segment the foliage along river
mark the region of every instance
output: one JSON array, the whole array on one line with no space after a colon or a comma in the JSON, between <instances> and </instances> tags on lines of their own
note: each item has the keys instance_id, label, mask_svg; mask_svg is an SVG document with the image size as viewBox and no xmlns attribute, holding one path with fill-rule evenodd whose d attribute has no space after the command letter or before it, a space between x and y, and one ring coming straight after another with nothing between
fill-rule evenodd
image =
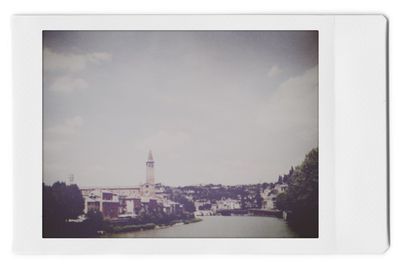
<instances>
[{"instance_id":1,"label":"foliage along river","mask_svg":"<svg viewBox=\"0 0 400 267\"><path fill-rule=\"evenodd\" d=\"M169 227L141 231L129 232L106 235L105 237L110 237L129 238L133 237L142 238L180 238L184 237L191 238L203 238L208 237L210 238L217 237L254 238L260 237L267 238L286 238L297 237L296 233L292 231L284 220L278 218L272 217L240 216L206 216L200 217L202 221L194 223L174 225Z\"/></svg>"}]
</instances>

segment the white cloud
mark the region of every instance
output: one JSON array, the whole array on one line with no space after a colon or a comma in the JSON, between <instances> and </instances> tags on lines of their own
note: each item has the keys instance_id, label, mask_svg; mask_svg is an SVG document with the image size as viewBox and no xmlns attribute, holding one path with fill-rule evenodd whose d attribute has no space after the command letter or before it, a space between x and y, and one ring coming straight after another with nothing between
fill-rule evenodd
<instances>
[{"instance_id":1,"label":"white cloud","mask_svg":"<svg viewBox=\"0 0 400 267\"><path fill-rule=\"evenodd\" d=\"M275 65L272 67L270 67L272 68L268 71L267 76L271 78L274 77L275 77L281 74L282 73L282 69L279 67Z\"/></svg>"},{"instance_id":2,"label":"white cloud","mask_svg":"<svg viewBox=\"0 0 400 267\"><path fill-rule=\"evenodd\" d=\"M64 75L66 76L57 77L50 86L49 89L51 91L56 92L69 93L78 90L80 90L88 88L88 84L85 79L79 78L74 78L68 75Z\"/></svg>"},{"instance_id":3,"label":"white cloud","mask_svg":"<svg viewBox=\"0 0 400 267\"><path fill-rule=\"evenodd\" d=\"M112 59L112 55L108 53L101 52L87 53L59 53L55 52L48 48L45 48L43 52L44 64L44 69L48 71L60 71L75 72L83 70L87 67L87 65L91 63L94 64L98 64L102 62L109 61Z\"/></svg>"},{"instance_id":4,"label":"white cloud","mask_svg":"<svg viewBox=\"0 0 400 267\"><path fill-rule=\"evenodd\" d=\"M102 62L103 61L110 61L112 59L112 55L108 53L100 52L94 52L96 53L92 53L86 54L86 56L89 62L98 63Z\"/></svg>"},{"instance_id":5,"label":"white cloud","mask_svg":"<svg viewBox=\"0 0 400 267\"><path fill-rule=\"evenodd\" d=\"M74 137L78 136L81 129L84 124L82 117L78 116L73 117L65 119L62 123L47 128L44 132L44 139L43 146L45 155L49 158L48 162L52 162L56 160L55 156L61 153L66 153L71 147L72 142ZM55 162L59 165L60 163Z\"/></svg>"},{"instance_id":6,"label":"white cloud","mask_svg":"<svg viewBox=\"0 0 400 267\"><path fill-rule=\"evenodd\" d=\"M63 123L50 127L45 131L49 138L50 136L57 137L63 137L67 136L76 135L77 134L84 123L83 119L79 116L77 116L70 118L66 119Z\"/></svg>"},{"instance_id":7,"label":"white cloud","mask_svg":"<svg viewBox=\"0 0 400 267\"><path fill-rule=\"evenodd\" d=\"M282 128L303 126L302 129L317 130L318 120L318 66L315 66L302 74L288 79L282 83L260 111L258 117L258 122L266 127L275 128L282 130Z\"/></svg>"},{"instance_id":8,"label":"white cloud","mask_svg":"<svg viewBox=\"0 0 400 267\"><path fill-rule=\"evenodd\" d=\"M316 70L306 73L306 69L316 63L318 42L309 39L308 34L302 38L284 36L275 38L267 32L260 32L253 36L238 32L226 34L198 33L123 33L116 39L114 34L59 33L45 39L44 59L45 105L46 111L44 141L45 163L56 163L64 168L50 167L45 170L45 177L63 177L69 173L74 173L80 183L91 185L113 184L130 185L143 182L144 164L148 150L152 149L157 162L156 179L166 184L180 185L211 182L229 184L258 182L263 176L270 182L301 160L308 149L318 142L318 95ZM70 118L64 121L65 116L81 115L84 120ZM102 170L91 167L97 165L103 166ZM282 42L296 45L275 45ZM103 99L108 99L105 110ZM243 52L243 46L251 49ZM92 101L80 101L89 97Z\"/></svg>"}]
</instances>

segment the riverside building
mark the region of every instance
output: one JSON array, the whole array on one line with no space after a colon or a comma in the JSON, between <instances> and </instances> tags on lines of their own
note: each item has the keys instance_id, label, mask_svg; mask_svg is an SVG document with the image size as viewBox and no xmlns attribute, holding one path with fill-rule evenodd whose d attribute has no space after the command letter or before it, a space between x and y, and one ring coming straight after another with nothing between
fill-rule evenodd
<instances>
[{"instance_id":1,"label":"riverside building","mask_svg":"<svg viewBox=\"0 0 400 267\"><path fill-rule=\"evenodd\" d=\"M163 193L161 189L156 187L155 180L155 174L154 169L155 163L153 155L150 150L148 156L146 163L146 176L145 183L138 186L126 187L102 187L82 188L81 191L85 201L85 206L84 208L85 214L91 210L97 210L102 212L104 217L108 219L114 219L120 217L135 217L141 212L148 212L153 209L160 209L167 213L172 213L181 208L181 205L168 199Z\"/></svg>"}]
</instances>

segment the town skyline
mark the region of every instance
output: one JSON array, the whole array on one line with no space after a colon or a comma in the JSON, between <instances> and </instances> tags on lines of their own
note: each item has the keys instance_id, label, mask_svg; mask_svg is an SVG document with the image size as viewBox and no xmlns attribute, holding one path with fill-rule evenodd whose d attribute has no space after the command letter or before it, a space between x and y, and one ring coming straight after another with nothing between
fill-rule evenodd
<instances>
[{"instance_id":1,"label":"town skyline","mask_svg":"<svg viewBox=\"0 0 400 267\"><path fill-rule=\"evenodd\" d=\"M79 182L79 177L77 180L73 172L66 177L61 178L54 181L55 182L64 182L67 184L73 183L74 184L80 185L81 188L94 188L98 187L101 188L105 188L109 187L114 188L122 187L120 188L131 187L138 187L146 183L147 177L147 171L142 181L138 184L128 184L120 185L116 184L102 185L101 184L85 185L81 186ZM267 181L265 180L261 180L257 182L251 183L241 183L233 184L209 182L206 183L188 184L171 185L158 181L158 177L153 174L153 178L155 179L155 184L161 184L165 186L177 187L194 186L214 185L231 186L248 185L257 184L270 183L274 183L278 181L279 177L286 175L294 166L290 166L285 173L279 175L273 179ZM153 161L154 157L151 148L147 154L150 155L151 153L151 158ZM157 167L156 160L154 160L155 169ZM51 183L44 183L51 186ZM144 167L143 169L144 173L145 171Z\"/></svg>"},{"instance_id":2,"label":"town skyline","mask_svg":"<svg viewBox=\"0 0 400 267\"><path fill-rule=\"evenodd\" d=\"M205 184L253 184L261 182L272 182L302 161L306 153L318 145L318 33L314 31L201 32L138 32L44 31L43 36L43 180L47 185L59 180L66 180L71 173L75 176L75 182L83 186L130 186L142 184L145 179L144 163L149 149L153 151L156 163L155 181L171 186Z\"/></svg>"}]
</instances>

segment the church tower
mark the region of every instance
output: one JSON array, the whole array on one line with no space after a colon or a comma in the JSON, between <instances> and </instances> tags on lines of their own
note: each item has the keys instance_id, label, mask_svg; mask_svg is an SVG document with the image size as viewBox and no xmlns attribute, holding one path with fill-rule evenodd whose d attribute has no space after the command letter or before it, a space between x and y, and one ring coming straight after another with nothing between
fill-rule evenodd
<instances>
[{"instance_id":1,"label":"church tower","mask_svg":"<svg viewBox=\"0 0 400 267\"><path fill-rule=\"evenodd\" d=\"M141 186L141 196L147 198L154 198L155 196L155 186L154 167L154 161L153 156L151 151L150 149L148 156L148 158L146 162L146 182L142 185Z\"/></svg>"},{"instance_id":2,"label":"church tower","mask_svg":"<svg viewBox=\"0 0 400 267\"><path fill-rule=\"evenodd\" d=\"M150 149L148 156L148 158L146 162L146 183L149 184L154 185L155 181L154 172L154 161L152 153L152 152Z\"/></svg>"}]
</instances>

